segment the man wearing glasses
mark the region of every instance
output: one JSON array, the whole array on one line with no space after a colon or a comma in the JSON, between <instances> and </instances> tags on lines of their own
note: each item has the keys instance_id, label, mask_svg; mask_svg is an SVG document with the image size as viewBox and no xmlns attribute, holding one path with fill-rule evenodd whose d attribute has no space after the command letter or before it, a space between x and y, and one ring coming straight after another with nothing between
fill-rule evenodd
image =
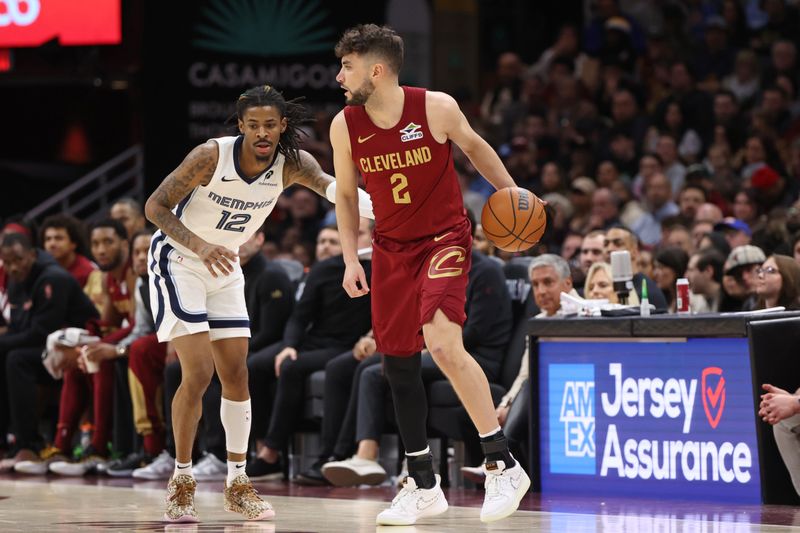
<instances>
[{"instance_id":1,"label":"man wearing glasses","mask_svg":"<svg viewBox=\"0 0 800 533\"><path fill-rule=\"evenodd\" d=\"M638 296L641 297L642 291L642 284L646 282L649 301L658 310L667 310L668 306L664 295L653 280L649 278L639 271L638 265L639 247L639 242L637 237L629 229L622 226L617 226L608 230L604 240L605 260L610 263L610 256L611 252L616 251L626 250L630 253L632 266L634 288Z\"/></svg>"}]
</instances>

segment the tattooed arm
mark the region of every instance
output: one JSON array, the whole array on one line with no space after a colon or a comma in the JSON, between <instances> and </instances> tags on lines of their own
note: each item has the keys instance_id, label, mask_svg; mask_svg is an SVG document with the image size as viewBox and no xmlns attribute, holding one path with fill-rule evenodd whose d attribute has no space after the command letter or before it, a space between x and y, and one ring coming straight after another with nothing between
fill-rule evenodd
<instances>
[{"instance_id":1,"label":"tattooed arm","mask_svg":"<svg viewBox=\"0 0 800 533\"><path fill-rule=\"evenodd\" d=\"M315 158L305 150L299 150L299 164L292 164L290 163L285 166L286 172L284 176L284 189L295 183L305 186L323 197L326 197L326 190L329 185L335 181L333 177L324 172Z\"/></svg>"},{"instance_id":2,"label":"tattooed arm","mask_svg":"<svg viewBox=\"0 0 800 533\"><path fill-rule=\"evenodd\" d=\"M218 148L215 142L210 141L193 149L173 172L169 174L149 198L145 205L145 213L148 220L177 242L193 251L202 244L202 240L189 230L185 226L171 211L179 202L197 186L208 184L214 172L218 158Z\"/></svg>"},{"instance_id":3,"label":"tattooed arm","mask_svg":"<svg viewBox=\"0 0 800 533\"><path fill-rule=\"evenodd\" d=\"M299 150L299 165L290 164L285 167L284 182L284 189L295 183L301 184L327 199L332 203L336 204L336 181L334 177L325 173L313 156L304 150ZM359 205L359 216L374 220L371 199L364 189L357 189Z\"/></svg>"},{"instance_id":4,"label":"tattooed arm","mask_svg":"<svg viewBox=\"0 0 800 533\"><path fill-rule=\"evenodd\" d=\"M209 141L192 150L175 170L169 174L149 198L145 205L145 214L148 219L171 238L196 254L204 263L213 276L217 276L215 268L225 275L234 270L230 261L235 261L236 255L224 247L208 243L192 232L172 213L172 209L196 187L208 184L213 176L218 159L218 146L216 142Z\"/></svg>"}]
</instances>

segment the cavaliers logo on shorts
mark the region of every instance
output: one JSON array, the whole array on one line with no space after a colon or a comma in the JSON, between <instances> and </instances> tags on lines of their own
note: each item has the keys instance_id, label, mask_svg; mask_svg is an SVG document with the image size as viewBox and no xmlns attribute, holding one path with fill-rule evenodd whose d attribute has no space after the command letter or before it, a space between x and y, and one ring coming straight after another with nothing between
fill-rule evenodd
<instances>
[{"instance_id":1,"label":"cavaliers logo on shorts","mask_svg":"<svg viewBox=\"0 0 800 533\"><path fill-rule=\"evenodd\" d=\"M462 246L449 246L438 251L433 255L429 263L428 274L428 278L433 279L449 277L454 277L462 275L464 271L463 267L468 252Z\"/></svg>"}]
</instances>

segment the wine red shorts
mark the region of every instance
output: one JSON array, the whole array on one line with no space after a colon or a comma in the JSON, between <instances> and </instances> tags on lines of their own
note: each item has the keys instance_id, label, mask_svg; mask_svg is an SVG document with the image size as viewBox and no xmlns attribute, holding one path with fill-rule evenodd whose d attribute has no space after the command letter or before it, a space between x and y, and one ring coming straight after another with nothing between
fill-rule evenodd
<instances>
[{"instance_id":1,"label":"wine red shorts","mask_svg":"<svg viewBox=\"0 0 800 533\"><path fill-rule=\"evenodd\" d=\"M386 355L399 356L409 356L421 350L424 345L422 326L432 320L437 309L441 309L449 320L462 326L465 320L466 289L471 262L471 229L468 221L464 220L462 224L443 231L434 237L408 242L397 242L375 235L373 241L371 296L373 331L378 351Z\"/></svg>"}]
</instances>

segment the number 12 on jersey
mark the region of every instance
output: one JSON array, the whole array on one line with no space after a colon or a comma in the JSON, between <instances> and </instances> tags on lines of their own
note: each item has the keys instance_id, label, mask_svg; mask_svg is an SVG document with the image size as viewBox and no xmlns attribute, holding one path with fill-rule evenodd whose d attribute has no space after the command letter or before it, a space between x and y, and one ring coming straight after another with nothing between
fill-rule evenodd
<instances>
[{"instance_id":1,"label":"number 12 on jersey","mask_svg":"<svg viewBox=\"0 0 800 533\"><path fill-rule=\"evenodd\" d=\"M410 204L411 202L409 191L405 190L408 186L408 179L404 174L398 173L394 173L390 178L391 183L393 186L392 190L394 202L397 204Z\"/></svg>"},{"instance_id":2,"label":"number 12 on jersey","mask_svg":"<svg viewBox=\"0 0 800 533\"><path fill-rule=\"evenodd\" d=\"M230 231L239 232L243 232L247 223L251 219L251 215L242 213L233 214L230 212L223 210L221 219L215 228Z\"/></svg>"}]
</instances>

